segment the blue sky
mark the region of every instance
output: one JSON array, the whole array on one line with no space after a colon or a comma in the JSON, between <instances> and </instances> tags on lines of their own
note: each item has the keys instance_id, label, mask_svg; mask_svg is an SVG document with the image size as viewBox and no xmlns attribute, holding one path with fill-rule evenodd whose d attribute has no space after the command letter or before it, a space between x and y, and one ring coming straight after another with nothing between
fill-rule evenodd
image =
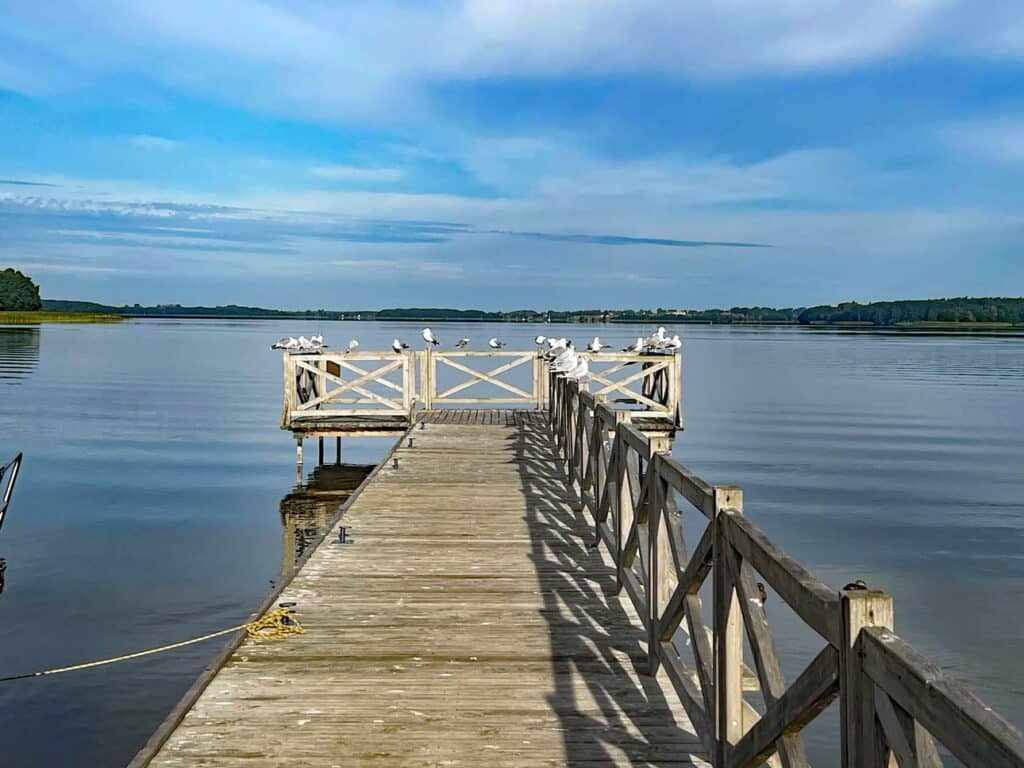
<instances>
[{"instance_id":1,"label":"blue sky","mask_svg":"<svg viewBox=\"0 0 1024 768\"><path fill-rule=\"evenodd\" d=\"M685 3L662 0L265 1L89 2L0 0L0 263L32 273L46 296L120 303L243 303L277 307L471 306L488 308L553 307L800 305L858 299L1024 293L1024 7L1019 2L938 0L695 0Z\"/></svg>"}]
</instances>

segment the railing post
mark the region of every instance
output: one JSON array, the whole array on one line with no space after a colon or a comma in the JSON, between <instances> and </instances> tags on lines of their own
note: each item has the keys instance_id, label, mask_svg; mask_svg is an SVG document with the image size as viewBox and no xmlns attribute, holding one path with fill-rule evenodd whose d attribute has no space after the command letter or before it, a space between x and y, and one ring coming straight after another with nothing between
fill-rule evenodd
<instances>
[{"instance_id":1,"label":"railing post","mask_svg":"<svg viewBox=\"0 0 1024 768\"><path fill-rule=\"evenodd\" d=\"M545 406L545 401L546 387L548 380L546 373L546 361L542 355L538 353L534 360L533 383L534 381L534 392L537 410L543 410Z\"/></svg>"},{"instance_id":2,"label":"railing post","mask_svg":"<svg viewBox=\"0 0 1024 768\"><path fill-rule=\"evenodd\" d=\"M886 593L864 589L841 591L842 625L843 629L842 646L839 650L840 682L840 718L843 768L886 768L882 761L880 745L881 737L875 717L874 683L865 675L858 639L862 628L872 626L892 630L894 614L892 598Z\"/></svg>"},{"instance_id":3,"label":"railing post","mask_svg":"<svg viewBox=\"0 0 1024 768\"><path fill-rule=\"evenodd\" d=\"M614 436L613 449L616 457L615 466L616 489L618 497L616 506L615 527L615 546L614 559L616 566L616 594L621 591L623 582L623 572L622 557L626 534L631 526L633 518L633 501L629 483L629 447L621 433L621 425L627 422L629 414L624 411L615 411L616 425Z\"/></svg>"},{"instance_id":4,"label":"railing post","mask_svg":"<svg viewBox=\"0 0 1024 768\"><path fill-rule=\"evenodd\" d=\"M288 351L284 351L282 360L283 368L283 404L282 427L287 428L291 425L290 413L294 408L296 392L296 379L293 362Z\"/></svg>"},{"instance_id":5,"label":"railing post","mask_svg":"<svg viewBox=\"0 0 1024 768\"><path fill-rule=\"evenodd\" d=\"M649 436L650 454L647 466L649 495L647 518L648 539L647 567L648 571L646 587L648 610L648 650L649 674L656 675L660 666L661 639L660 634L660 621L661 607L668 597L665 593L665 585L668 580L668 574L672 569L671 549L663 519L665 489L660 478L660 454L668 452L672 446L668 436Z\"/></svg>"},{"instance_id":6,"label":"railing post","mask_svg":"<svg viewBox=\"0 0 1024 768\"><path fill-rule=\"evenodd\" d=\"M414 353L419 360L422 366L421 379L423 390L423 402L425 410L431 410L433 407L433 392L435 384L434 381L435 372L432 349L428 346L423 352Z\"/></svg>"},{"instance_id":7,"label":"railing post","mask_svg":"<svg viewBox=\"0 0 1024 768\"><path fill-rule=\"evenodd\" d=\"M736 487L714 486L714 529L712 573L713 577L714 676L715 682L716 711L710 720L715 723L715 747L713 759L715 768L727 768L731 747L743 736L742 664L743 660L743 628L737 593L727 562L726 548L731 546L725 534L722 523L724 510L742 511L743 500L742 490Z\"/></svg>"}]
</instances>

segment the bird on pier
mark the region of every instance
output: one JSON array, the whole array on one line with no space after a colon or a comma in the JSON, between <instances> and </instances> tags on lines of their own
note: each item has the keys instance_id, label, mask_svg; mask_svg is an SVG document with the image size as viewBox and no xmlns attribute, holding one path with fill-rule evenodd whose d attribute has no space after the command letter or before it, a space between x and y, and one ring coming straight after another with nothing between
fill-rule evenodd
<instances>
[{"instance_id":1,"label":"bird on pier","mask_svg":"<svg viewBox=\"0 0 1024 768\"><path fill-rule=\"evenodd\" d=\"M282 349L286 350L297 349L299 345L298 340L293 337L285 337L271 345L271 349Z\"/></svg>"},{"instance_id":2,"label":"bird on pier","mask_svg":"<svg viewBox=\"0 0 1024 768\"><path fill-rule=\"evenodd\" d=\"M392 348L395 353L400 354L405 350L409 348L409 345L397 339L393 339Z\"/></svg>"},{"instance_id":3,"label":"bird on pier","mask_svg":"<svg viewBox=\"0 0 1024 768\"><path fill-rule=\"evenodd\" d=\"M594 353L598 353L605 349L610 348L610 345L602 344L599 337L595 336L592 342L587 346L587 350Z\"/></svg>"},{"instance_id":4,"label":"bird on pier","mask_svg":"<svg viewBox=\"0 0 1024 768\"><path fill-rule=\"evenodd\" d=\"M358 349L359 345L359 341L353 339L348 342L346 349L346 354L354 352Z\"/></svg>"},{"instance_id":5,"label":"bird on pier","mask_svg":"<svg viewBox=\"0 0 1024 768\"><path fill-rule=\"evenodd\" d=\"M566 373L576 368L579 362L579 357L570 341L567 345L553 360L550 367L551 371L557 373Z\"/></svg>"},{"instance_id":6,"label":"bird on pier","mask_svg":"<svg viewBox=\"0 0 1024 768\"><path fill-rule=\"evenodd\" d=\"M547 340L544 335L539 335L535 337L534 343L539 347L544 345Z\"/></svg>"},{"instance_id":7,"label":"bird on pier","mask_svg":"<svg viewBox=\"0 0 1024 768\"><path fill-rule=\"evenodd\" d=\"M681 348L682 344L680 337L677 333L674 336L666 340L664 348L673 352Z\"/></svg>"},{"instance_id":8,"label":"bird on pier","mask_svg":"<svg viewBox=\"0 0 1024 768\"><path fill-rule=\"evenodd\" d=\"M455 346L459 349L464 349L470 344L470 338L464 337L458 340Z\"/></svg>"},{"instance_id":9,"label":"bird on pier","mask_svg":"<svg viewBox=\"0 0 1024 768\"><path fill-rule=\"evenodd\" d=\"M320 350L325 348L328 346L324 343L323 336L318 334L311 337L310 341L312 348L316 350Z\"/></svg>"},{"instance_id":10,"label":"bird on pier","mask_svg":"<svg viewBox=\"0 0 1024 768\"><path fill-rule=\"evenodd\" d=\"M434 335L431 329L429 327L422 329L422 337L425 342L433 346L439 345L439 342Z\"/></svg>"},{"instance_id":11,"label":"bird on pier","mask_svg":"<svg viewBox=\"0 0 1024 768\"><path fill-rule=\"evenodd\" d=\"M494 337L489 340L488 345L491 349L495 349L495 350L503 348L506 345L501 341L495 337Z\"/></svg>"},{"instance_id":12,"label":"bird on pier","mask_svg":"<svg viewBox=\"0 0 1024 768\"><path fill-rule=\"evenodd\" d=\"M632 344L627 346L622 349L623 352L643 353L645 346L645 342L643 337L637 337L636 341Z\"/></svg>"},{"instance_id":13,"label":"bird on pier","mask_svg":"<svg viewBox=\"0 0 1024 768\"><path fill-rule=\"evenodd\" d=\"M579 380L586 377L589 373L589 367L588 360L583 356L577 356L577 363L572 369L565 373L565 378L570 379Z\"/></svg>"},{"instance_id":14,"label":"bird on pier","mask_svg":"<svg viewBox=\"0 0 1024 768\"><path fill-rule=\"evenodd\" d=\"M311 351L314 347L312 341L303 336L298 337L298 348L303 351Z\"/></svg>"}]
</instances>

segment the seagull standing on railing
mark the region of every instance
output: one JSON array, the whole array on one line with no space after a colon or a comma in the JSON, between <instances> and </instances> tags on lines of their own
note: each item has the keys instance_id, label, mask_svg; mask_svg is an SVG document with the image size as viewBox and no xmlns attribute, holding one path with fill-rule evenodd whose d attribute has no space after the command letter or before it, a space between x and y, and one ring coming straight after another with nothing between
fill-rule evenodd
<instances>
[{"instance_id":1,"label":"seagull standing on railing","mask_svg":"<svg viewBox=\"0 0 1024 768\"><path fill-rule=\"evenodd\" d=\"M586 377L589 373L589 365L585 356L578 356L578 361L576 366L569 371L565 373L565 378L570 379L579 380Z\"/></svg>"},{"instance_id":2,"label":"seagull standing on railing","mask_svg":"<svg viewBox=\"0 0 1024 768\"><path fill-rule=\"evenodd\" d=\"M323 349L327 346L324 342L322 335L315 335L310 338L310 341L312 348L318 351Z\"/></svg>"},{"instance_id":3,"label":"seagull standing on railing","mask_svg":"<svg viewBox=\"0 0 1024 768\"><path fill-rule=\"evenodd\" d=\"M459 349L464 349L468 346L470 342L470 338L463 337L458 340L455 346Z\"/></svg>"},{"instance_id":4,"label":"seagull standing on railing","mask_svg":"<svg viewBox=\"0 0 1024 768\"><path fill-rule=\"evenodd\" d=\"M645 346L645 340L641 337L637 337L636 341L631 345L626 346L622 351L624 352L643 353Z\"/></svg>"},{"instance_id":5,"label":"seagull standing on railing","mask_svg":"<svg viewBox=\"0 0 1024 768\"><path fill-rule=\"evenodd\" d=\"M502 348L505 346L504 343L495 337L489 340L488 344L491 349L497 350Z\"/></svg>"},{"instance_id":6,"label":"seagull standing on railing","mask_svg":"<svg viewBox=\"0 0 1024 768\"><path fill-rule=\"evenodd\" d=\"M422 329L422 337L426 343L435 346L439 345L439 342L434 335L431 329L429 327Z\"/></svg>"},{"instance_id":7,"label":"seagull standing on railing","mask_svg":"<svg viewBox=\"0 0 1024 768\"><path fill-rule=\"evenodd\" d=\"M665 344L665 348L674 352L682 347L682 343L679 335L675 334L672 338L668 339Z\"/></svg>"},{"instance_id":8,"label":"seagull standing on railing","mask_svg":"<svg viewBox=\"0 0 1024 768\"><path fill-rule=\"evenodd\" d=\"M393 339L392 348L395 353L400 354L405 350L409 348L409 345L397 339Z\"/></svg>"},{"instance_id":9,"label":"seagull standing on railing","mask_svg":"<svg viewBox=\"0 0 1024 768\"><path fill-rule=\"evenodd\" d=\"M285 337L271 345L271 349L280 349L289 350L298 348L299 344L298 340L293 337Z\"/></svg>"},{"instance_id":10,"label":"seagull standing on railing","mask_svg":"<svg viewBox=\"0 0 1024 768\"><path fill-rule=\"evenodd\" d=\"M354 352L358 349L359 345L358 341L352 338L348 343L346 350L346 354Z\"/></svg>"},{"instance_id":11,"label":"seagull standing on railing","mask_svg":"<svg viewBox=\"0 0 1024 768\"><path fill-rule=\"evenodd\" d=\"M298 345L300 350L304 351L308 351L313 349L313 344L310 339L300 335L298 338Z\"/></svg>"},{"instance_id":12,"label":"seagull standing on railing","mask_svg":"<svg viewBox=\"0 0 1024 768\"><path fill-rule=\"evenodd\" d=\"M594 353L600 353L604 349L610 348L610 345L602 344L599 337L595 336L592 342L587 346L587 350Z\"/></svg>"},{"instance_id":13,"label":"seagull standing on railing","mask_svg":"<svg viewBox=\"0 0 1024 768\"><path fill-rule=\"evenodd\" d=\"M539 347L544 345L547 338L543 335L539 335L535 337L534 343Z\"/></svg>"},{"instance_id":14,"label":"seagull standing on railing","mask_svg":"<svg viewBox=\"0 0 1024 768\"><path fill-rule=\"evenodd\" d=\"M577 367L579 361L579 357L569 341L569 345L558 355L554 359L550 367L551 371L557 373L566 373Z\"/></svg>"}]
</instances>

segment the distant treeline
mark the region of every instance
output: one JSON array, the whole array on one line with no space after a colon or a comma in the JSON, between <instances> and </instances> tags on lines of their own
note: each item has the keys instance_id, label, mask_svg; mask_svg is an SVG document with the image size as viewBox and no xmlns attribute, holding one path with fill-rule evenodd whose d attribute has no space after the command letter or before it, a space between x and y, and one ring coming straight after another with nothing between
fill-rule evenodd
<instances>
[{"instance_id":1,"label":"distant treeline","mask_svg":"<svg viewBox=\"0 0 1024 768\"><path fill-rule=\"evenodd\" d=\"M734 307L727 309L690 310L657 308L649 309L516 310L501 312L474 309L428 308L394 308L378 310L279 310L237 305L211 307L172 305L143 306L138 304L116 307L91 302L42 300L43 309L48 311L102 313L139 317L220 317L341 320L501 322L557 322L580 323L621 322L674 324L694 323L709 324L791 324L810 325L859 324L883 327L909 327L933 324L987 324L1024 325L1024 298L963 298L876 302L863 304L853 302L804 308Z\"/></svg>"},{"instance_id":2,"label":"distant treeline","mask_svg":"<svg viewBox=\"0 0 1024 768\"><path fill-rule=\"evenodd\" d=\"M907 324L936 323L985 323L1024 324L1024 298L960 298L896 301L861 304L854 302L844 303L837 306L819 306L806 309L799 313L796 320L802 324L869 323L876 326L897 326Z\"/></svg>"}]
</instances>

